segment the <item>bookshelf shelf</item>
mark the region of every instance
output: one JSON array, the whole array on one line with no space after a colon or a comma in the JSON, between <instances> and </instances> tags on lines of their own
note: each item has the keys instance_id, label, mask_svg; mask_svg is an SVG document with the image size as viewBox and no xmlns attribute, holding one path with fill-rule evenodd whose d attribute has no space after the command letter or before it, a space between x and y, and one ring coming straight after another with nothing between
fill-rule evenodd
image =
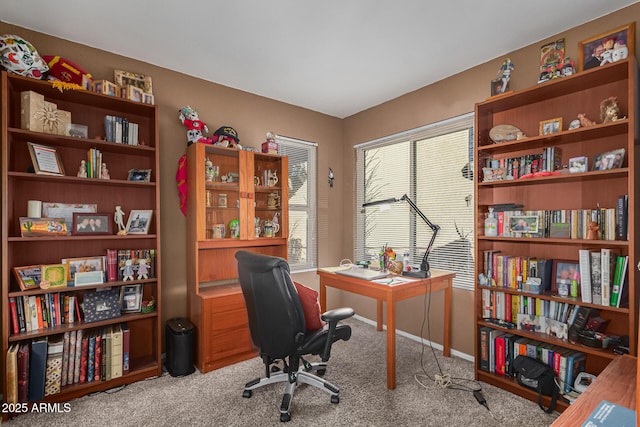
<instances>
[{"instance_id":1,"label":"bookshelf shelf","mask_svg":"<svg viewBox=\"0 0 640 427\"><path fill-rule=\"evenodd\" d=\"M636 268L639 239L635 232L639 218L634 212L636 188L640 179L635 163L636 157L638 66L635 58L630 58L478 103L475 107L475 201L476 225L475 242L476 278L481 273L498 279L492 265L507 269L498 286L476 285L475 298L476 378L535 401L538 394L518 385L510 376L493 372L487 364L483 345L491 347L491 339L483 341L489 333L487 328L494 330L493 335L514 334L513 340L527 341L539 354L542 348L550 348L554 355L578 352L586 354L584 371L597 375L616 357L611 348L604 350L590 347L545 333L517 329L519 312L536 316L551 316L552 308L561 304L569 313L579 307L598 311L598 316L608 322L604 333L609 336L628 337L630 354L638 354L638 311L639 293L634 285L639 277ZM620 307L582 302L582 297L560 297L553 288L540 295L524 292L518 288L523 272L514 269L516 264L528 268L521 260L543 259L579 263L579 250L602 254L606 248L617 256L629 258L626 287L628 303ZM538 155L553 147L559 148L561 165L566 165L572 157L584 156L588 157L588 172L570 173L562 170L554 175L490 182L483 182L483 169L492 161ZM531 237L485 236L484 223L489 206L519 204L521 214L538 216L542 237ZM589 213L595 211L592 218L617 217L618 198L628 195L627 227L628 239L618 235L619 240L585 240ZM611 96L617 97L624 119L566 131L569 123L581 113L600 123L600 103ZM622 148L626 151L621 168L606 170L592 170L596 155ZM527 138L494 144L488 136L492 128L503 123L517 126ZM574 238L549 237L547 226L551 222L569 222L572 214L575 222L567 228ZM549 135L539 135L540 121L563 117L564 129ZM488 318L510 322L516 327L509 328ZM558 410L566 409L568 402L558 402ZM525 299L528 307L535 300L534 308L522 309ZM502 258L499 264L495 262L495 253ZM556 220L547 222L547 215Z\"/></svg>"},{"instance_id":2,"label":"bookshelf shelf","mask_svg":"<svg viewBox=\"0 0 640 427\"><path fill-rule=\"evenodd\" d=\"M45 354L66 336L98 336L107 328L117 329L126 323L128 327L130 372L112 379L68 385L46 390L52 395L20 398L20 402L32 401L63 402L94 392L160 375L162 371L161 347L160 206L160 191L157 179L159 164L158 107L82 90L58 90L49 83L2 72L0 76L0 132L2 136L0 182L2 186L1 238L2 270L2 323L1 342L3 361L0 373L3 396L7 402L12 380L25 370L8 372L7 364L8 350L17 346L29 353L35 341L47 339ZM27 217L27 205L30 200L67 204L96 204L98 213L108 213L112 222L116 205L126 213L134 210L152 210L153 214L148 234L116 235L117 229L106 235L68 235L53 237L21 237L19 217ZM148 256L155 261L155 277L136 281L115 280L96 285L42 288L21 290L14 276L12 268L48 264L61 264L63 259L106 256L109 249L135 252L136 256ZM155 312L120 313L117 317L86 323L83 316L70 323L64 313L63 296L74 296L80 304L86 295L110 288L117 290L130 285L140 285L142 290L141 302L155 298ZM36 95L42 95L44 100L71 114L71 123L88 126L88 138L79 138L24 129L22 101L42 106ZM55 149L65 173L58 176L33 173L33 165L29 151L29 141ZM138 125L138 145L106 142L105 118L108 114L120 117ZM99 149L112 179L81 178L77 176L80 162L87 159L89 149ZM128 175L130 170L151 170L150 182L128 181ZM43 316L33 323L26 318L29 313ZM33 310L28 300L39 302L40 306ZM18 319L18 328L14 329L14 319ZM124 370L124 356L120 368ZM101 270L107 270L106 261ZM45 369L41 377L48 375Z\"/></svg>"}]
</instances>

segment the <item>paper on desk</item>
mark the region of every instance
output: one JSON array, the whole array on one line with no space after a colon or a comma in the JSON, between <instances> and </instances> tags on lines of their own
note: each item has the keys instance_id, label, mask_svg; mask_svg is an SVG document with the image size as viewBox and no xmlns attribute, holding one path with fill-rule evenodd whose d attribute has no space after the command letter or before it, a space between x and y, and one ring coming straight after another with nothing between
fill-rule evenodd
<instances>
[{"instance_id":1,"label":"paper on desk","mask_svg":"<svg viewBox=\"0 0 640 427\"><path fill-rule=\"evenodd\" d=\"M408 279L403 277L389 277L385 278L372 280L372 282L379 283L377 284L392 285L406 283L413 281L412 279Z\"/></svg>"},{"instance_id":2,"label":"paper on desk","mask_svg":"<svg viewBox=\"0 0 640 427\"><path fill-rule=\"evenodd\" d=\"M351 265L342 265L338 266L323 267L317 268L321 271L328 272L334 272L342 270L350 269L351 267Z\"/></svg>"}]
</instances>

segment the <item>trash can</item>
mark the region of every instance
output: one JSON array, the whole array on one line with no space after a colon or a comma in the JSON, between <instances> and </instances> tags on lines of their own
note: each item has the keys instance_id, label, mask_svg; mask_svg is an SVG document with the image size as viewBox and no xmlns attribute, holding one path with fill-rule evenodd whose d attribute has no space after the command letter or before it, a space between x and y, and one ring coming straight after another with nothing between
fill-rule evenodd
<instances>
[{"instance_id":1,"label":"trash can","mask_svg":"<svg viewBox=\"0 0 640 427\"><path fill-rule=\"evenodd\" d=\"M165 365L170 375L174 377L188 375L195 371L194 362L195 329L192 323L188 320L184 318L174 318L167 321L165 329L165 343L166 347L165 358Z\"/></svg>"}]
</instances>

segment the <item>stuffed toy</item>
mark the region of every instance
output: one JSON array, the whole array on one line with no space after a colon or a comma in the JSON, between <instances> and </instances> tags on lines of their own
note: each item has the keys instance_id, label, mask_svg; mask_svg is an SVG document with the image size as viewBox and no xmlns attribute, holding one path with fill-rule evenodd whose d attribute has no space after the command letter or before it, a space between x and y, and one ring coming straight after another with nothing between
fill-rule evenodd
<instances>
[{"instance_id":1,"label":"stuffed toy","mask_svg":"<svg viewBox=\"0 0 640 427\"><path fill-rule=\"evenodd\" d=\"M211 139L214 144L226 147L236 148L240 149L242 148L239 144L239 139L237 131L233 128L229 126L222 126L215 131Z\"/></svg>"},{"instance_id":2,"label":"stuffed toy","mask_svg":"<svg viewBox=\"0 0 640 427\"><path fill-rule=\"evenodd\" d=\"M23 76L38 79L43 79L49 70L48 65L40 56L34 47L27 41L18 36L9 34L0 35L0 66L9 72Z\"/></svg>"},{"instance_id":3,"label":"stuffed toy","mask_svg":"<svg viewBox=\"0 0 640 427\"><path fill-rule=\"evenodd\" d=\"M187 128L187 132L188 146L195 142L210 144L212 143L211 139L204 136L203 132L208 133L208 128L205 122L199 120L199 116L197 111L188 106L179 109L179 118L182 124L184 124Z\"/></svg>"},{"instance_id":4,"label":"stuffed toy","mask_svg":"<svg viewBox=\"0 0 640 427\"><path fill-rule=\"evenodd\" d=\"M82 86L86 81L90 81L92 77L91 74L78 65L65 58L59 56L43 55L43 59L47 62L49 68L48 79L61 81L70 83L74 83Z\"/></svg>"},{"instance_id":5,"label":"stuffed toy","mask_svg":"<svg viewBox=\"0 0 640 427\"><path fill-rule=\"evenodd\" d=\"M620 109L618 104L617 97L611 96L601 102L600 107L600 114L601 122L604 123L612 122L623 119L627 117L621 117Z\"/></svg>"}]
</instances>

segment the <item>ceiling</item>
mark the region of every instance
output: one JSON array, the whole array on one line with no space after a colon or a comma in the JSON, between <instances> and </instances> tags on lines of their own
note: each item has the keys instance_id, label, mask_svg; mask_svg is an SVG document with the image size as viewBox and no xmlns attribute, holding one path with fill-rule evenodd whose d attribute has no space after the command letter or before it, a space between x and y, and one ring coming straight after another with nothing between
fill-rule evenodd
<instances>
[{"instance_id":1,"label":"ceiling","mask_svg":"<svg viewBox=\"0 0 640 427\"><path fill-rule=\"evenodd\" d=\"M546 38L634 3L639 0L539 0L535 1L475 0L432 1L418 0L326 0L315 2L299 0L192 0L188 2L147 0L112 0L106 3L83 0L56 2L49 0L0 0L0 20L40 32L111 52L217 83L340 118L346 117ZM69 58L89 69L86 58Z\"/></svg>"}]
</instances>

